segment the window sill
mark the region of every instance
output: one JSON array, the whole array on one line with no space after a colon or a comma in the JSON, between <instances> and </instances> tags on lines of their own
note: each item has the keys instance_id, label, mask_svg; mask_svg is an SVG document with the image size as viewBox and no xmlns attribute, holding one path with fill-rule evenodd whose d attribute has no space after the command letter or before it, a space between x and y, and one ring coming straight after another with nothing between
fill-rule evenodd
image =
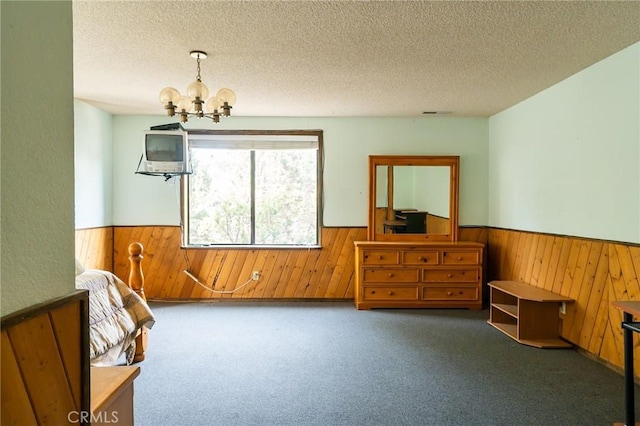
<instances>
[{"instance_id":1,"label":"window sill","mask_svg":"<svg viewBox=\"0 0 640 426\"><path fill-rule=\"evenodd\" d=\"M225 250L240 250L244 249L251 250L301 250L320 249L323 247L319 245L216 245L213 244L209 245L191 245L181 246L182 249L193 249L197 250L202 249Z\"/></svg>"}]
</instances>

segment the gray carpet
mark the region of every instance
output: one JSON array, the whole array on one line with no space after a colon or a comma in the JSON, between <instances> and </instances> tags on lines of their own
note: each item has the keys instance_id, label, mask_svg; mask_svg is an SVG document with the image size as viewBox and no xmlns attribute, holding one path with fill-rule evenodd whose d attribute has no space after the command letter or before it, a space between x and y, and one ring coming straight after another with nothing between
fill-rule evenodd
<instances>
[{"instance_id":1,"label":"gray carpet","mask_svg":"<svg viewBox=\"0 0 640 426\"><path fill-rule=\"evenodd\" d=\"M228 302L224 303L150 303L158 321L149 334L148 356L135 383L135 417L137 426L244 425L609 425L624 418L624 389L622 376L573 350L543 350L520 345L487 324L488 311L446 310L386 310L356 311L352 303L313 302Z\"/></svg>"}]
</instances>

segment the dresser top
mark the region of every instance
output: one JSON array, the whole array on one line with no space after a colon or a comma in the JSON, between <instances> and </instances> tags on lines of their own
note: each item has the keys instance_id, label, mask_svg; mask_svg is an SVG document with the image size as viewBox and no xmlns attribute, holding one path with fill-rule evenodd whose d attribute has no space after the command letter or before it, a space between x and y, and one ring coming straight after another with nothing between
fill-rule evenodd
<instances>
[{"instance_id":1,"label":"dresser top","mask_svg":"<svg viewBox=\"0 0 640 426\"><path fill-rule=\"evenodd\" d=\"M478 242L466 241L448 242L444 241L435 242L405 242L373 241L354 241L354 246L359 247L387 248L423 247L427 248L431 247L436 248L480 248L484 247L484 244Z\"/></svg>"}]
</instances>

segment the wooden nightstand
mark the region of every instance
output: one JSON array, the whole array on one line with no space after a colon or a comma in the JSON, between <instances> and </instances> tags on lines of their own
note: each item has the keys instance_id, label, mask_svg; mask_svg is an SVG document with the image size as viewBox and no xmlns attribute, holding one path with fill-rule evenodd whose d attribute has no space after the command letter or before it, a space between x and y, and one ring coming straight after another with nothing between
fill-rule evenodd
<instances>
[{"instance_id":1,"label":"wooden nightstand","mask_svg":"<svg viewBox=\"0 0 640 426\"><path fill-rule=\"evenodd\" d=\"M133 400L133 382L140 372L139 366L114 366L112 367L91 367L91 410L92 420L91 424L95 426L108 425L125 425L130 426L134 425Z\"/></svg>"}]
</instances>

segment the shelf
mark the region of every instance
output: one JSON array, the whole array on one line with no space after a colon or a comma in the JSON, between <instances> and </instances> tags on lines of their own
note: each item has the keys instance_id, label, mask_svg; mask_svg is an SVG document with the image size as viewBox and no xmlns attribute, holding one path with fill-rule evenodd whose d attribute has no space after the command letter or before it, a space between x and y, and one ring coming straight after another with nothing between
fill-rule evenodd
<instances>
[{"instance_id":1,"label":"shelf","mask_svg":"<svg viewBox=\"0 0 640 426\"><path fill-rule=\"evenodd\" d=\"M533 340L523 339L517 339L519 343L539 348L571 348L573 345L559 338L552 338L548 339L537 339Z\"/></svg>"},{"instance_id":2,"label":"shelf","mask_svg":"<svg viewBox=\"0 0 640 426\"><path fill-rule=\"evenodd\" d=\"M488 284L494 289L499 291L504 295L509 295L520 300L523 299L538 302L565 302L569 303L574 301L573 299L539 288L523 283L515 281L493 281Z\"/></svg>"},{"instance_id":3,"label":"shelf","mask_svg":"<svg viewBox=\"0 0 640 426\"><path fill-rule=\"evenodd\" d=\"M517 307L516 305L508 304L492 303L491 306L515 318L517 318Z\"/></svg>"},{"instance_id":4,"label":"shelf","mask_svg":"<svg viewBox=\"0 0 640 426\"><path fill-rule=\"evenodd\" d=\"M496 322L489 322L489 324L511 337L517 340L517 325L513 324L500 323Z\"/></svg>"}]
</instances>

